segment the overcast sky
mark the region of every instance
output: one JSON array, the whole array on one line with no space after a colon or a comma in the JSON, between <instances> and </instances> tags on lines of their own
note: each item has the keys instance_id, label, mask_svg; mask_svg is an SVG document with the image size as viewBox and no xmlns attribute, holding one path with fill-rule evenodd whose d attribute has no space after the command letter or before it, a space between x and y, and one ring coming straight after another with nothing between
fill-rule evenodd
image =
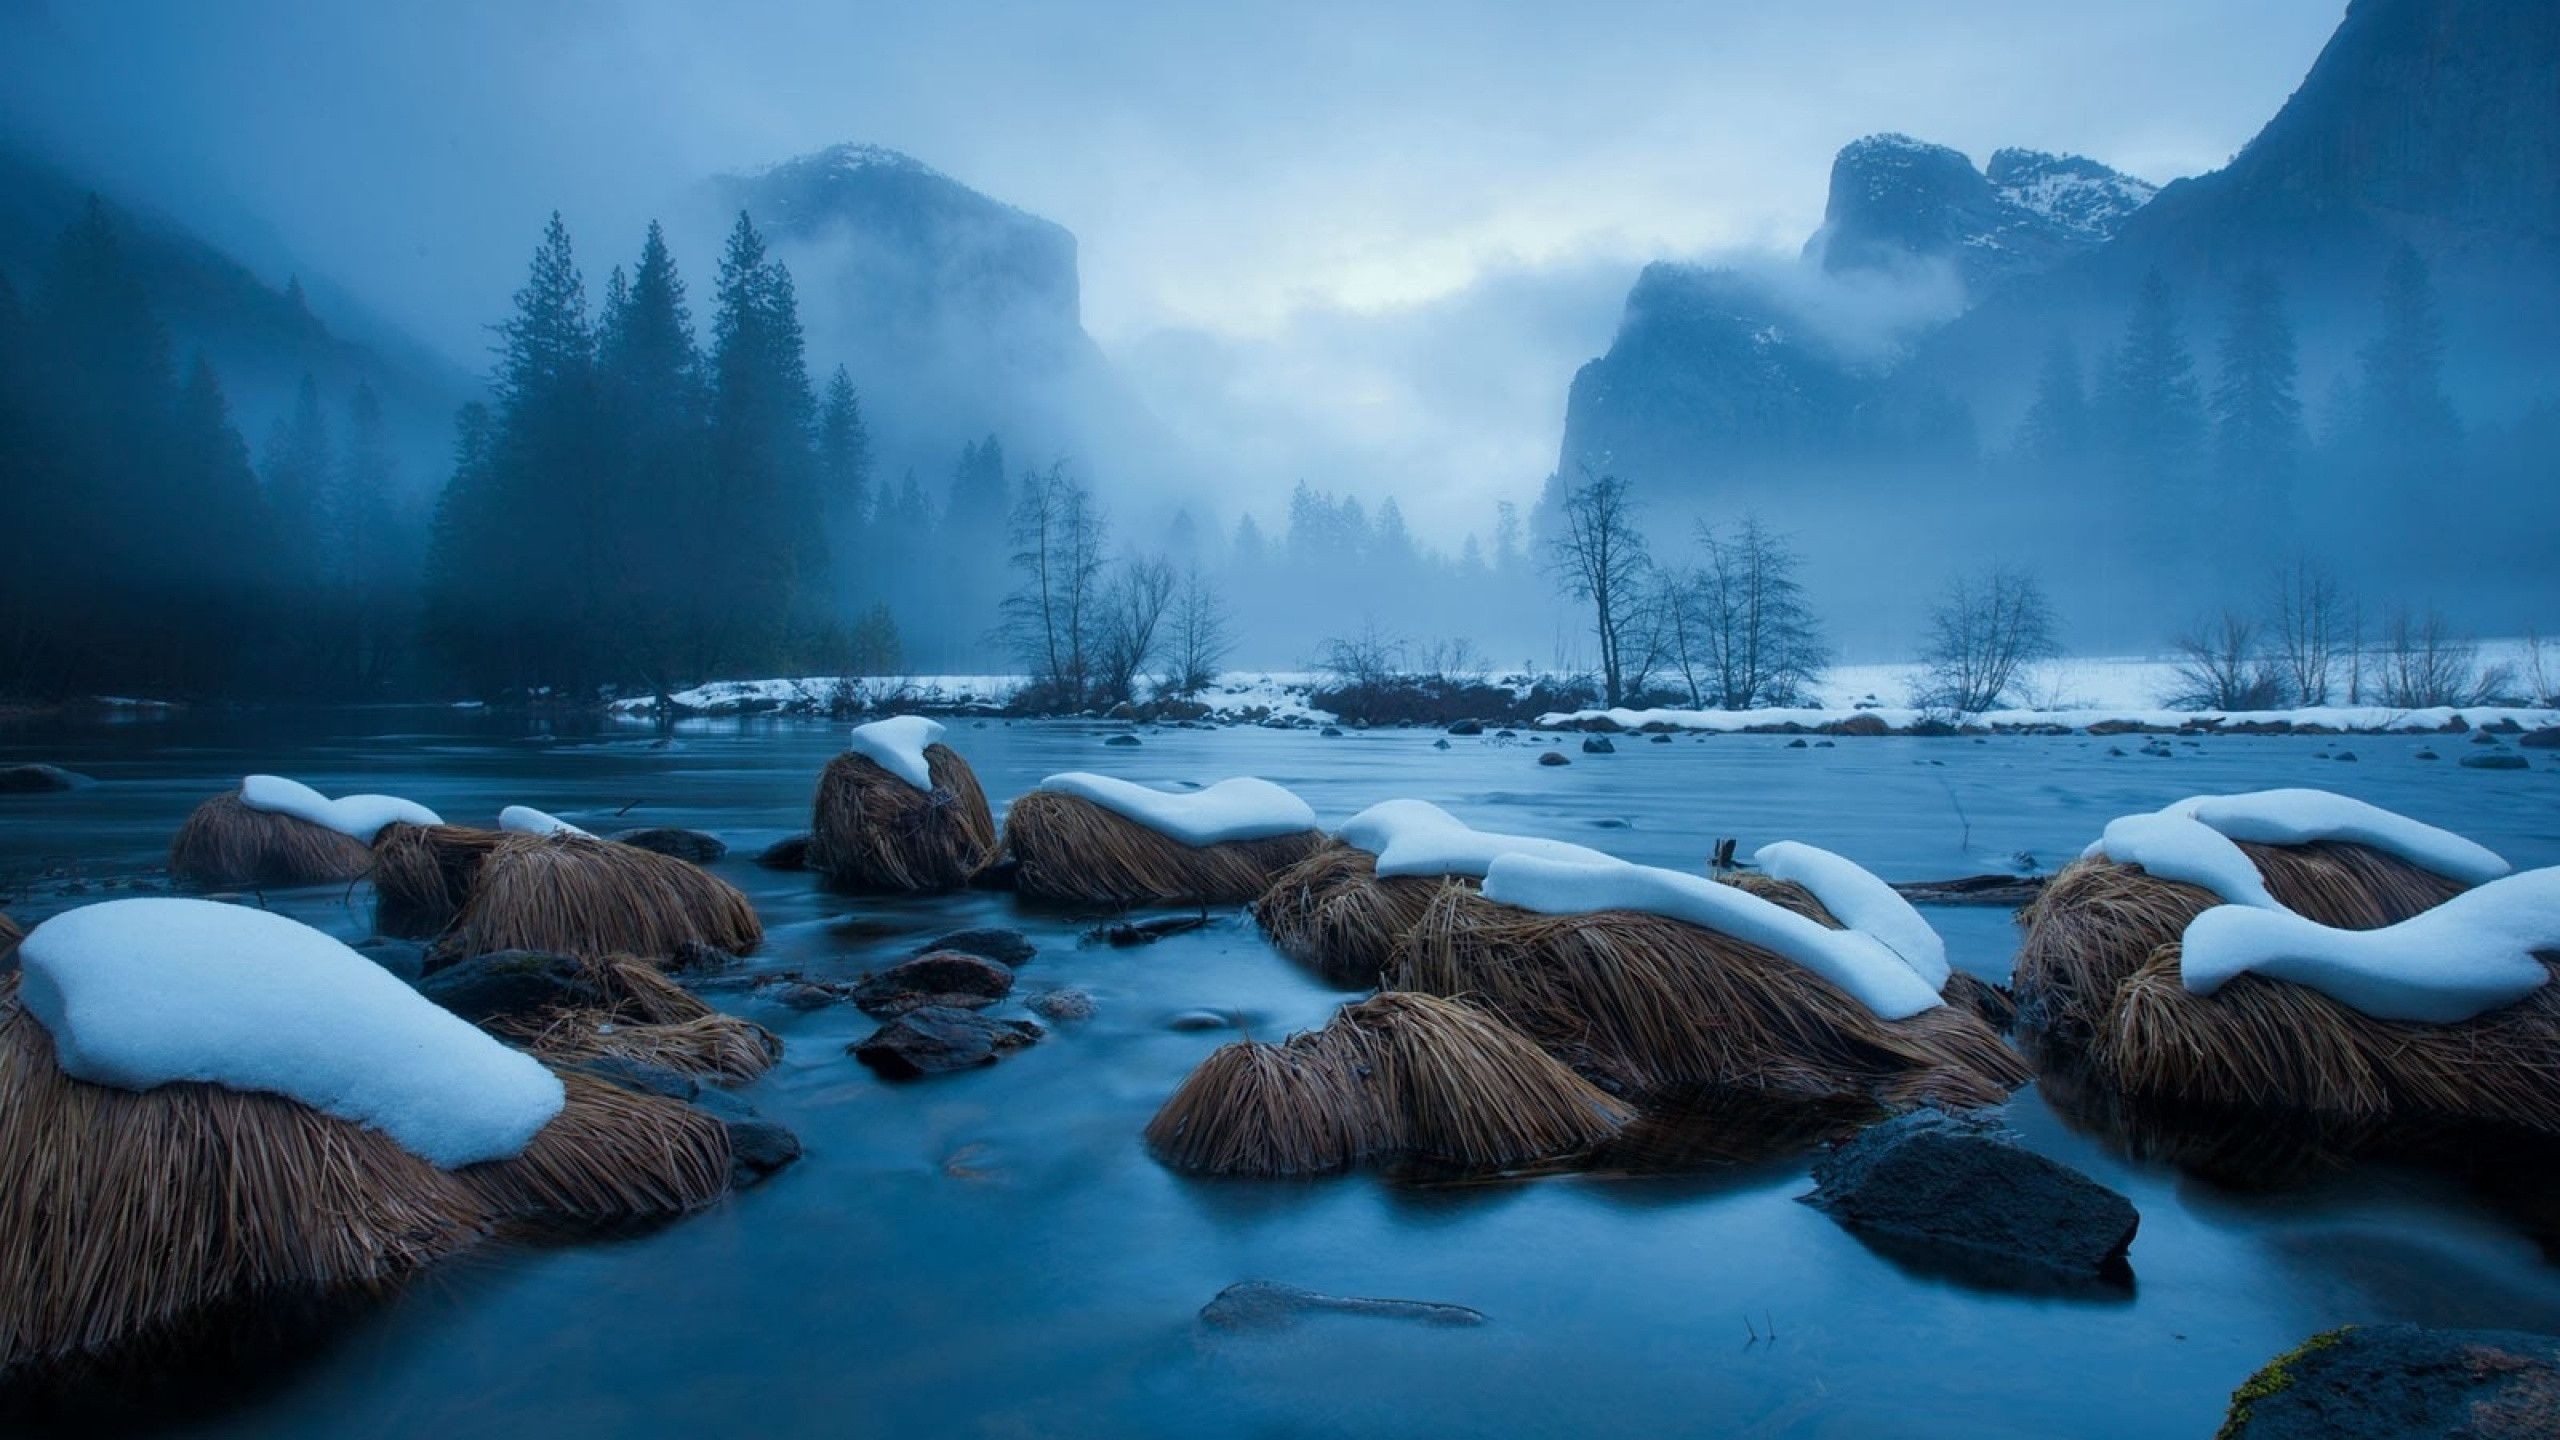
<instances>
[{"instance_id":1,"label":"overcast sky","mask_svg":"<svg viewBox=\"0 0 2560 1440\"><path fill-rule=\"evenodd\" d=\"M1898 129L1984 157L2006 143L2086 153L2158 182L2218 166L2283 102L2344 10L2342 0L2012 0L1466 4L796 3L143 3L0 0L10 122L142 201L180 212L266 265L300 264L358 292L427 341L475 365L548 211L563 209L598 272L690 181L848 139L886 144L1071 229L1080 238L1086 324L1180 434L1223 436L1255 494L1290 479L1402 493L1424 528L1451 535L1493 496L1529 493L1552 462L1571 370L1607 344L1626 285L1644 259L1793 251L1820 218L1829 156L1861 133Z\"/></svg>"}]
</instances>

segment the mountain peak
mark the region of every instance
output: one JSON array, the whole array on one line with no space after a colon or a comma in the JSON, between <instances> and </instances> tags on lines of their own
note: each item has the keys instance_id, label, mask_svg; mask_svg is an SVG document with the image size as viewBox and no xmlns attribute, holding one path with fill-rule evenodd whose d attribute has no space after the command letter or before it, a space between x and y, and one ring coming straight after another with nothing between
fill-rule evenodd
<instances>
[{"instance_id":1,"label":"mountain peak","mask_svg":"<svg viewBox=\"0 0 2560 1440\"><path fill-rule=\"evenodd\" d=\"M2106 240L2153 195L2155 187L2088 158L2009 147L1994 154L1987 174L1960 151L1895 132L1855 139L1838 152L1832 168L1824 225L1806 248L1830 272L1891 269L1908 265L1953 262L1972 294L2016 273L2044 268L2071 253Z\"/></svg>"}]
</instances>

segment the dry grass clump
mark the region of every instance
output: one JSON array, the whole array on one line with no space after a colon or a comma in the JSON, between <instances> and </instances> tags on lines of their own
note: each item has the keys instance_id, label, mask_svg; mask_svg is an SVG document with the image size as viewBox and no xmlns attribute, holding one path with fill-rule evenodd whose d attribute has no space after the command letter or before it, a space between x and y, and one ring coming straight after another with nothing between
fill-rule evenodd
<instances>
[{"instance_id":1,"label":"dry grass clump","mask_svg":"<svg viewBox=\"0 0 2560 1440\"><path fill-rule=\"evenodd\" d=\"M821 773L805 864L838 884L869 890L930 893L962 888L994 861L998 850L998 832L985 795L969 765L950 747L936 743L924 750L932 789L922 792L863 755L848 752L837 755Z\"/></svg>"},{"instance_id":2,"label":"dry grass clump","mask_svg":"<svg viewBox=\"0 0 2560 1440\"><path fill-rule=\"evenodd\" d=\"M1078 796L1037 790L1017 798L1005 819L1003 845L1018 863L1017 883L1021 893L1047 899L1116 907L1150 904L1243 904L1261 897L1281 872L1313 855L1325 841L1317 829L1261 839L1191 847Z\"/></svg>"},{"instance_id":3,"label":"dry grass clump","mask_svg":"<svg viewBox=\"0 0 2560 1440\"><path fill-rule=\"evenodd\" d=\"M1450 884L1473 889L1471 881L1456 877L1378 876L1373 853L1330 841L1281 872L1251 910L1275 948L1340 987L1359 989L1373 988L1401 945L1410 937L1439 891Z\"/></svg>"},{"instance_id":4,"label":"dry grass clump","mask_svg":"<svg viewBox=\"0 0 2560 1440\"><path fill-rule=\"evenodd\" d=\"M498 1230L522 1224L588 1224L681 1212L714 1201L728 1188L729 1142L717 1118L671 1101L625 1093L583 1076L564 1076L568 1104L519 1157L445 1172L381 1135L279 1096L180 1082L137 1093L70 1079L56 1067L50 1035L19 1005L15 978L0 983L0 1373L36 1369L154 1342L188 1339L188 1325L248 1301L281 1304L385 1286Z\"/></svg>"},{"instance_id":5,"label":"dry grass clump","mask_svg":"<svg viewBox=\"0 0 2560 1440\"><path fill-rule=\"evenodd\" d=\"M762 943L762 926L750 902L734 887L687 862L635 847L579 835L504 835L484 859L468 899L437 947L440 954L457 959L514 948L598 959L618 954L661 960L690 940L733 953L748 953Z\"/></svg>"},{"instance_id":6,"label":"dry grass clump","mask_svg":"<svg viewBox=\"0 0 2560 1440\"><path fill-rule=\"evenodd\" d=\"M1958 1107L1997 1103L2029 1076L2026 1065L1978 1015L1945 1005L1899 1021L1884 1021L1813 971L1766 950L1684 922L1630 910L1551 916L1502 905L1454 888L1440 894L1387 979L1391 988L1473 999L1614 1093L1652 1099L1715 1086L1815 1097L1869 1096L1896 1105L1934 1103Z\"/></svg>"},{"instance_id":7,"label":"dry grass clump","mask_svg":"<svg viewBox=\"0 0 2560 1440\"><path fill-rule=\"evenodd\" d=\"M505 831L452 825L425 826L394 822L376 835L372 848L372 876L376 897L376 927L382 934L416 938L436 935L452 922L466 905L483 863L505 837Z\"/></svg>"},{"instance_id":8,"label":"dry grass clump","mask_svg":"<svg viewBox=\"0 0 2560 1440\"><path fill-rule=\"evenodd\" d=\"M2176 942L2196 915L2223 902L2202 887L2153 877L2138 867L2091 856L2067 865L2019 915L2026 928L2013 978L2017 1000L2034 1025L2073 1042L2094 1034L2123 984L2163 946ZM2298 846L2239 844L2256 865L2275 899L2311 920L2333 928L2372 929L2406 920L2460 893L2465 886L2374 848L2348 842L2324 841Z\"/></svg>"},{"instance_id":9,"label":"dry grass clump","mask_svg":"<svg viewBox=\"0 0 2560 1440\"><path fill-rule=\"evenodd\" d=\"M2560 984L2547 984L2511 1004L2458 1024L2428 1024L2374 1019L2310 987L2251 974L2240 975L2205 997L2184 988L2178 944L2162 946L2121 986L2095 1037L2090 1056L2095 1073L2128 1094L2233 1109L2294 1111L2354 1119L2427 1118L2483 1121L2560 1135Z\"/></svg>"},{"instance_id":10,"label":"dry grass clump","mask_svg":"<svg viewBox=\"0 0 2560 1440\"><path fill-rule=\"evenodd\" d=\"M13 963L16 950L24 932L13 919L4 912L0 912L0 968L4 968Z\"/></svg>"},{"instance_id":11,"label":"dry grass clump","mask_svg":"<svg viewBox=\"0 0 2560 1440\"><path fill-rule=\"evenodd\" d=\"M547 1062L571 1066L602 1060L625 1060L672 1070L697 1080L740 1084L760 1076L781 1058L780 1037L754 1022L718 1011L651 964L624 955L579 962L591 986L608 998L604 1004L561 1009L517 1020L502 1020L488 1026Z\"/></svg>"},{"instance_id":12,"label":"dry grass clump","mask_svg":"<svg viewBox=\"0 0 2560 1440\"><path fill-rule=\"evenodd\" d=\"M1473 1169L1498 1169L1583 1153L1613 1137L1633 1115L1493 1018L1467 1004L1419 994L1383 994L1344 1008L1325 1026L1273 1045L1246 1040L1221 1048L1195 1069L1147 1126L1147 1141L1168 1164L1189 1172L1270 1176L1326 1173L1373 1159L1404 1156Z\"/></svg>"},{"instance_id":13,"label":"dry grass clump","mask_svg":"<svg viewBox=\"0 0 2560 1440\"><path fill-rule=\"evenodd\" d=\"M372 856L364 844L340 832L292 816L250 808L235 789L202 802L181 826L170 845L169 864L173 879L182 884L204 887L277 887L354 881L368 873Z\"/></svg>"}]
</instances>

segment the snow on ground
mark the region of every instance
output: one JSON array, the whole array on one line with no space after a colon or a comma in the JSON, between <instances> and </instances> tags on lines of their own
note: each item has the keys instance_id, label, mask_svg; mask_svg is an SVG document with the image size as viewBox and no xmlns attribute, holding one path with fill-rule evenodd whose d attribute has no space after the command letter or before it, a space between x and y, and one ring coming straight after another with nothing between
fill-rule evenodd
<instances>
[{"instance_id":1,"label":"snow on ground","mask_svg":"<svg viewBox=\"0 0 2560 1440\"><path fill-rule=\"evenodd\" d=\"M240 787L241 803L250 809L288 815L338 832L369 845L380 830L391 823L434 825L443 823L434 811L400 797L375 794L354 794L332 800L303 783L275 775L255 774L244 777Z\"/></svg>"},{"instance_id":2,"label":"snow on ground","mask_svg":"<svg viewBox=\"0 0 2560 1440\"><path fill-rule=\"evenodd\" d=\"M540 836L563 835L580 838L595 838L592 833L541 810L521 805L511 805L502 809L499 816L499 828L505 832Z\"/></svg>"},{"instance_id":3,"label":"snow on ground","mask_svg":"<svg viewBox=\"0 0 2560 1440\"><path fill-rule=\"evenodd\" d=\"M2432 732L2453 729L2458 719L2467 728L2513 725L2525 731L2560 726L2560 709L2492 706L2437 707L2409 710L2372 706L2303 707L2260 711L2184 710L2153 706L2097 706L2066 709L1998 709L1963 716L1963 723L1992 730L2124 728L2163 730L2258 727L2339 732ZM1865 706L1851 709L1777 708L1742 711L1673 709L1594 709L1543 714L1536 723L1545 727L1579 726L1601 719L1628 731L1664 725L1676 730L1733 733L1790 725L1812 730L1869 715L1897 732L1925 722L1948 720L1947 714L1911 707Z\"/></svg>"},{"instance_id":4,"label":"snow on ground","mask_svg":"<svg viewBox=\"0 0 2560 1440\"><path fill-rule=\"evenodd\" d=\"M2491 881L2397 925L2369 931L2333 930L2288 911L2229 905L2206 911L2187 926L2182 947L2181 978L2189 992L2210 996L2235 975L2249 972L2306 985L2376 1019L2440 1024L2464 1021L2520 999L2548 981L2549 971L2534 952L2560 950L2560 868L2545 868Z\"/></svg>"},{"instance_id":5,"label":"snow on ground","mask_svg":"<svg viewBox=\"0 0 2560 1440\"><path fill-rule=\"evenodd\" d=\"M875 762L882 768L919 791L931 791L932 785L925 749L941 740L947 727L923 716L906 715L855 726L848 740L848 749Z\"/></svg>"},{"instance_id":6,"label":"snow on ground","mask_svg":"<svg viewBox=\"0 0 2560 1440\"><path fill-rule=\"evenodd\" d=\"M1497 856L1523 854L1583 864L1608 863L1614 858L1584 846L1545 838L1481 831L1467 825L1436 805L1416 799L1397 799L1374 804L1343 823L1334 838L1376 856L1375 873L1381 877L1483 876Z\"/></svg>"},{"instance_id":7,"label":"snow on ground","mask_svg":"<svg viewBox=\"0 0 2560 1440\"><path fill-rule=\"evenodd\" d=\"M1615 861L1592 865L1510 853L1496 858L1487 871L1483 893L1488 900L1551 915L1576 915L1611 910L1639 911L1681 921L1769 950L1822 976L1880 1018L1897 1021L1942 1004L1940 996L1904 958L1878 939L1857 930L1834 930L1738 888L1697 875Z\"/></svg>"},{"instance_id":8,"label":"snow on ground","mask_svg":"<svg viewBox=\"0 0 2560 1440\"><path fill-rule=\"evenodd\" d=\"M378 1130L421 1158L446 1169L517 1155L565 1104L562 1084L549 1070L427 999L381 966L314 928L263 910L196 899L146 898L104 902L59 914L31 930L19 947L25 1008L51 1033L59 1066L76 1079L138 1091L176 1082L200 1082L285 1096L342 1119Z\"/></svg>"},{"instance_id":9,"label":"snow on ground","mask_svg":"<svg viewBox=\"0 0 2560 1440\"><path fill-rule=\"evenodd\" d=\"M1300 833L1317 828L1314 812L1300 797L1270 781L1249 777L1232 777L1197 791L1164 791L1122 779L1085 772L1066 772L1045 777L1037 789L1076 796L1193 848Z\"/></svg>"},{"instance_id":10,"label":"snow on ground","mask_svg":"<svg viewBox=\"0 0 2560 1440\"><path fill-rule=\"evenodd\" d=\"M1801 842L1781 841L1760 847L1753 861L1769 877L1802 885L1848 929L1866 933L1893 951L1934 991L1943 990L1952 972L1943 940L1913 906L1881 878L1845 857Z\"/></svg>"}]
</instances>

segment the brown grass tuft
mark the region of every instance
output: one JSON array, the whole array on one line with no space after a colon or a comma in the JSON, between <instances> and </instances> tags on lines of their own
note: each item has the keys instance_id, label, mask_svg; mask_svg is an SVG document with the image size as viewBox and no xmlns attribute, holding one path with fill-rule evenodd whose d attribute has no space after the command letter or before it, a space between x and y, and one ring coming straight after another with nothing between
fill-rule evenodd
<instances>
[{"instance_id":1,"label":"brown grass tuft","mask_svg":"<svg viewBox=\"0 0 2560 1440\"><path fill-rule=\"evenodd\" d=\"M1017 883L1021 893L1040 898L1116 907L1149 904L1244 904L1263 896L1281 872L1311 856L1324 842L1318 830L1191 848L1079 796L1035 790L1015 800L1005 820L1004 847L1019 863Z\"/></svg>"},{"instance_id":2,"label":"brown grass tuft","mask_svg":"<svg viewBox=\"0 0 2560 1440\"><path fill-rule=\"evenodd\" d=\"M1275 1046L1246 1040L1221 1048L1189 1076L1146 1128L1148 1143L1170 1166L1197 1173L1269 1175L1323 1174L1371 1159L1405 1156L1477 1170L1498 1169L1587 1152L1617 1134L1632 1114L1492 1017L1464 1003L1415 994L1382 994L1343 1009L1321 1030L1302 1032Z\"/></svg>"},{"instance_id":3,"label":"brown grass tuft","mask_svg":"<svg viewBox=\"0 0 2560 1440\"><path fill-rule=\"evenodd\" d=\"M2520 1000L2464 1023L2430 1024L2376 1020L2307 986L2255 975L2239 975L2208 997L2187 992L2180 971L2180 946L2162 947L2121 986L2097 1033L2089 1056L2096 1074L2131 1095L2233 1109L2294 1111L2354 1119L2429 1118L2486 1121L2560 1135L2560 984L2547 984Z\"/></svg>"},{"instance_id":4,"label":"brown grass tuft","mask_svg":"<svg viewBox=\"0 0 2560 1440\"><path fill-rule=\"evenodd\" d=\"M236 789L202 802L184 822L170 844L169 864L173 879L182 884L206 888L269 887L351 882L369 873L372 855L363 844L334 830L283 814L252 809L242 802Z\"/></svg>"},{"instance_id":5,"label":"brown grass tuft","mask_svg":"<svg viewBox=\"0 0 2560 1440\"><path fill-rule=\"evenodd\" d=\"M467 1167L454 1173L497 1214L524 1221L591 1225L672 1216L703 1207L722 1197L729 1187L731 1154L725 1125L714 1115L678 1101L637 1093L574 1071L560 1074L567 1097L563 1110L513 1159Z\"/></svg>"},{"instance_id":6,"label":"brown grass tuft","mask_svg":"<svg viewBox=\"0 0 2560 1440\"><path fill-rule=\"evenodd\" d=\"M372 847L372 875L376 896L376 929L384 934L414 938L433 937L450 924L466 905L482 864L505 837L505 831L450 825L421 826L395 822L378 833Z\"/></svg>"},{"instance_id":7,"label":"brown grass tuft","mask_svg":"<svg viewBox=\"0 0 2560 1440\"><path fill-rule=\"evenodd\" d=\"M968 764L948 746L936 743L925 750L932 790L921 792L865 756L846 751L829 762L819 779L805 864L838 884L867 890L930 893L961 888L994 861L998 848L997 829L984 793Z\"/></svg>"},{"instance_id":8,"label":"brown grass tuft","mask_svg":"<svg viewBox=\"0 0 2560 1440\"><path fill-rule=\"evenodd\" d=\"M781 1058L780 1038L760 1025L719 1011L649 963L624 956L580 962L594 988L609 998L606 1005L564 1009L516 1020L500 1020L487 1027L550 1063L571 1065L615 1058L666 1068L698 1080L740 1084L760 1076Z\"/></svg>"},{"instance_id":9,"label":"brown grass tuft","mask_svg":"<svg viewBox=\"0 0 2560 1440\"><path fill-rule=\"evenodd\" d=\"M13 965L17 947L24 933L20 926L4 912L0 912L0 970L5 970Z\"/></svg>"},{"instance_id":10,"label":"brown grass tuft","mask_svg":"<svg viewBox=\"0 0 2560 1440\"><path fill-rule=\"evenodd\" d=\"M1373 854L1338 842L1328 842L1281 872L1251 909L1275 948L1340 988L1373 989L1400 947L1408 940L1440 889L1449 884L1472 888L1472 881L1454 877L1377 877Z\"/></svg>"},{"instance_id":11,"label":"brown grass tuft","mask_svg":"<svg viewBox=\"0 0 2560 1440\"><path fill-rule=\"evenodd\" d=\"M1392 989L1470 997L1614 1092L1651 1099L1707 1087L1747 1088L1801 1096L1870 1096L1897 1104L1932 1102L1961 1106L1997 1103L2029 1076L2026 1065L1978 1016L1949 1005L1900 1021L1884 1021L1814 972L1761 948L1694 925L1634 911L1548 916L1495 903L1466 890L1442 891L1387 980Z\"/></svg>"},{"instance_id":12,"label":"brown grass tuft","mask_svg":"<svg viewBox=\"0 0 2560 1440\"><path fill-rule=\"evenodd\" d=\"M2221 900L2201 887L2156 878L2136 867L2093 856L2071 862L2019 914L2026 931L2017 960L2013 985L2019 1006L2034 1025L2071 1044L2093 1035L2122 985L2162 947L2178 940L2189 921ZM2465 886L2373 848L2346 842L2317 842L2303 846L2239 845L2257 866L2275 899L2297 912L2332 928L2371 929L2408 919L2460 893Z\"/></svg>"},{"instance_id":13,"label":"brown grass tuft","mask_svg":"<svg viewBox=\"0 0 2560 1440\"><path fill-rule=\"evenodd\" d=\"M2006 989L1953 967L1948 980L1941 988L1941 998L1948 1004L1972 1012L1996 1031L2006 1031L2016 1019L2016 1003ZM1847 928L1809 890L1797 882L1782 880L1755 871L1739 871L1718 878L1732 885L1832 929Z\"/></svg>"},{"instance_id":14,"label":"brown grass tuft","mask_svg":"<svg viewBox=\"0 0 2560 1440\"><path fill-rule=\"evenodd\" d=\"M619 954L662 960L687 941L697 941L734 953L746 953L761 944L764 933L752 906L736 888L687 862L635 847L580 836L505 835L487 856L468 900L437 948L455 960L512 948L596 958Z\"/></svg>"}]
</instances>

